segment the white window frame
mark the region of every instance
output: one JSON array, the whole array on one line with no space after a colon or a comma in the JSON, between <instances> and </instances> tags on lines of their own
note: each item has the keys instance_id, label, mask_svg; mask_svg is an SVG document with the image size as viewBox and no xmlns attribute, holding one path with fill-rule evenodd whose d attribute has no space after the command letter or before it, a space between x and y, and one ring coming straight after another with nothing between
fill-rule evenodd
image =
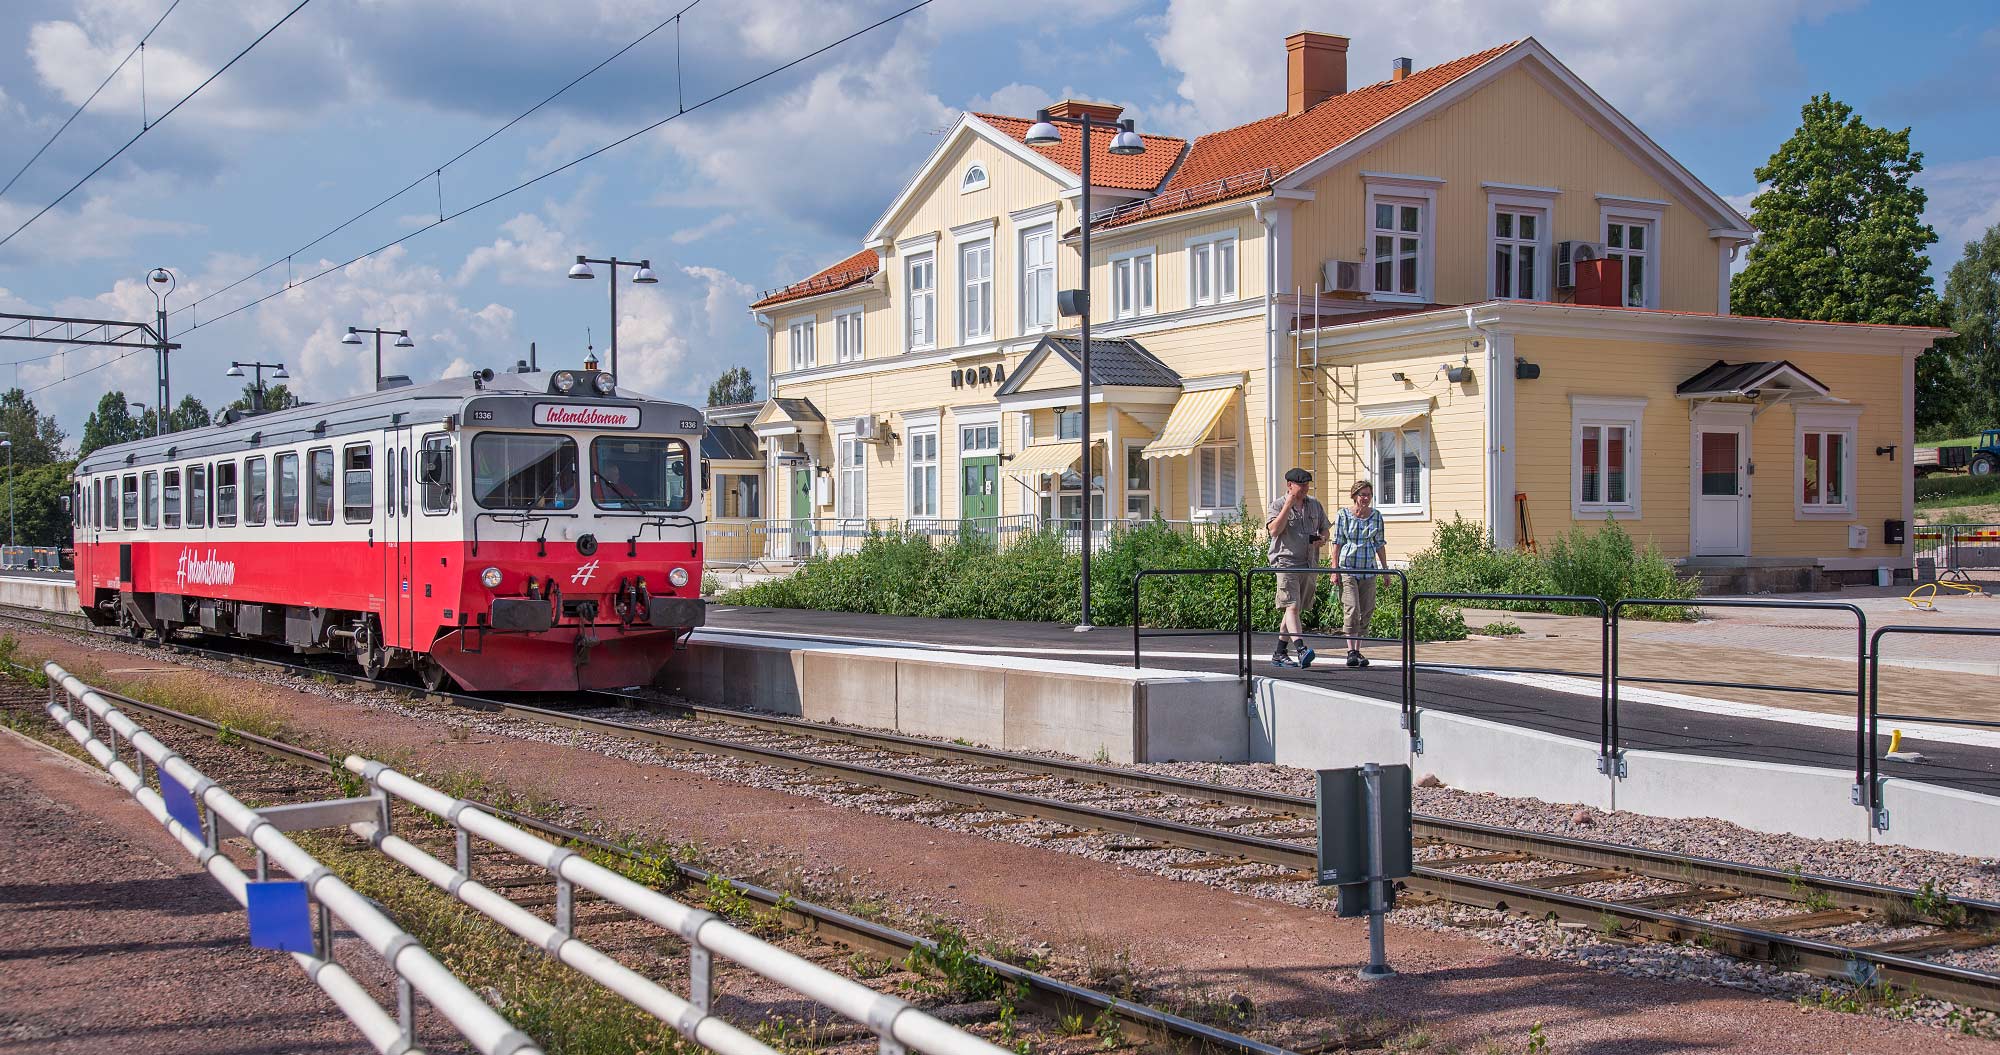
<instances>
[{"instance_id":1,"label":"white window frame","mask_svg":"<svg viewBox=\"0 0 2000 1055\"><path fill-rule=\"evenodd\" d=\"M1151 316L1157 312L1157 257L1154 248L1147 248L1113 255L1110 259L1111 318L1124 319Z\"/></svg>"},{"instance_id":2,"label":"white window frame","mask_svg":"<svg viewBox=\"0 0 2000 1055\"><path fill-rule=\"evenodd\" d=\"M1551 222L1557 190L1509 186L1503 191L1488 183L1488 204L1486 222L1486 288L1489 299L1552 300L1554 257ZM1533 246L1536 252L1536 275L1533 289L1504 299L1499 292L1497 257L1500 245ZM1503 242L1496 233L1497 215L1501 212L1534 215L1538 235L1532 241L1515 237ZM1513 272L1518 276L1518 258Z\"/></svg>"},{"instance_id":3,"label":"white window frame","mask_svg":"<svg viewBox=\"0 0 2000 1055\"><path fill-rule=\"evenodd\" d=\"M959 314L961 343L989 340L993 335L994 314L993 295L994 246L990 236L958 243L957 250L960 284Z\"/></svg>"},{"instance_id":4,"label":"white window frame","mask_svg":"<svg viewBox=\"0 0 2000 1055\"><path fill-rule=\"evenodd\" d=\"M1161 466L1151 459L1144 458L1142 453L1138 463L1144 467L1146 474L1146 488L1132 488L1128 467L1135 452L1142 452L1149 441L1143 440L1131 440L1124 443L1124 456L1119 465L1121 489L1123 493L1123 517L1128 520L1149 520L1158 512L1157 493L1157 482ZM1144 497L1147 509L1141 514L1134 514L1131 507L1134 497Z\"/></svg>"},{"instance_id":5,"label":"white window frame","mask_svg":"<svg viewBox=\"0 0 2000 1055\"><path fill-rule=\"evenodd\" d=\"M1391 302L1427 303L1433 300L1435 263L1437 254L1436 235L1437 190L1445 183L1442 179L1411 175L1364 172L1365 194L1363 268L1371 300ZM1420 209L1417 233L1416 278L1417 291L1413 293L1375 291L1375 216L1378 203L1396 206L1415 205ZM1409 233L1397 231L1393 235L1399 239ZM1396 269L1392 264L1392 286Z\"/></svg>"},{"instance_id":6,"label":"white window frame","mask_svg":"<svg viewBox=\"0 0 2000 1055\"><path fill-rule=\"evenodd\" d=\"M1430 453L1431 446L1425 427L1426 419L1420 419L1397 429L1371 431L1368 436L1368 452L1367 475L1375 489L1375 507L1388 519L1428 519L1431 480ZM1418 498L1414 503L1401 500L1408 453L1406 446L1415 448ZM1397 471L1394 488L1379 475L1384 443L1392 440L1396 443Z\"/></svg>"},{"instance_id":7,"label":"white window frame","mask_svg":"<svg viewBox=\"0 0 2000 1055\"><path fill-rule=\"evenodd\" d=\"M1599 241L1607 246L1607 258L1622 258L1632 255L1627 249L1610 247L1610 226L1615 223L1629 226L1638 225L1646 228L1646 248L1637 254L1645 259L1645 273L1642 277L1642 302L1637 304L1626 303L1629 307L1657 308L1661 306L1660 289L1663 257L1661 239L1663 229L1664 203L1656 203L1641 199L1610 198L1600 194ZM1621 277L1621 300L1629 288L1629 278Z\"/></svg>"},{"instance_id":8,"label":"white window frame","mask_svg":"<svg viewBox=\"0 0 2000 1055\"><path fill-rule=\"evenodd\" d=\"M836 519L865 519L867 515L867 445L850 429L835 432L835 467L834 508ZM851 508L858 497L861 510Z\"/></svg>"},{"instance_id":9,"label":"white window frame","mask_svg":"<svg viewBox=\"0 0 2000 1055\"><path fill-rule=\"evenodd\" d=\"M1794 446L1795 466L1791 484L1796 520L1854 520L1857 515L1858 426L1862 408L1856 405L1826 406L1803 405L1795 408ZM1821 435L1821 462L1825 462L1825 436L1841 435L1843 448L1840 469L1844 492L1840 503L1805 503L1803 493L1805 466L1805 436L1809 433Z\"/></svg>"},{"instance_id":10,"label":"white window frame","mask_svg":"<svg viewBox=\"0 0 2000 1055\"><path fill-rule=\"evenodd\" d=\"M906 512L911 517L936 518L941 515L940 483L941 477L940 428L934 416L928 425L909 425L906 429Z\"/></svg>"},{"instance_id":11,"label":"white window frame","mask_svg":"<svg viewBox=\"0 0 2000 1055\"><path fill-rule=\"evenodd\" d=\"M1053 223L1044 223L1020 230L1017 241L1020 264L1020 332L1024 334L1047 332L1055 328L1058 321L1055 299L1058 287L1055 227ZM1046 275L1046 321L1036 318L1032 299L1037 289L1037 279ZM1035 263L1028 248L1031 240L1042 240L1047 247L1046 264Z\"/></svg>"},{"instance_id":12,"label":"white window frame","mask_svg":"<svg viewBox=\"0 0 2000 1055\"><path fill-rule=\"evenodd\" d=\"M843 363L859 361L864 358L863 333L863 309L857 306L836 312L832 320L836 341L836 362Z\"/></svg>"},{"instance_id":13,"label":"white window frame","mask_svg":"<svg viewBox=\"0 0 2000 1055\"><path fill-rule=\"evenodd\" d=\"M908 350L931 349L937 347L937 253L932 250L914 254L906 258L904 272L906 283L904 314L904 322ZM927 272L928 286L919 286L915 276L920 267ZM924 324L920 329L918 322L920 305Z\"/></svg>"},{"instance_id":14,"label":"white window frame","mask_svg":"<svg viewBox=\"0 0 2000 1055\"><path fill-rule=\"evenodd\" d=\"M966 168L961 176L960 193L970 193L985 189L989 186L990 181L986 165L980 161L973 161Z\"/></svg>"},{"instance_id":15,"label":"white window frame","mask_svg":"<svg viewBox=\"0 0 2000 1055\"><path fill-rule=\"evenodd\" d=\"M787 326L790 368L794 371L812 368L817 365L816 354L816 317L809 316L793 320Z\"/></svg>"},{"instance_id":16,"label":"white window frame","mask_svg":"<svg viewBox=\"0 0 2000 1055\"><path fill-rule=\"evenodd\" d=\"M1240 256L1237 230L1228 230L1190 237L1186 242L1188 257L1188 303L1192 306L1206 306L1233 302L1238 299L1240 288ZM1225 264L1220 258L1225 255L1229 258Z\"/></svg>"},{"instance_id":17,"label":"white window frame","mask_svg":"<svg viewBox=\"0 0 2000 1055\"><path fill-rule=\"evenodd\" d=\"M1188 501L1191 519L1218 520L1234 518L1240 511L1244 495L1244 479L1243 432L1238 411L1231 409L1217 424L1218 428L1227 428L1231 435L1206 441L1189 454ZM1234 466L1234 494L1230 496L1218 495L1214 504L1204 502L1202 479L1205 467L1211 464L1216 465L1218 489L1221 484L1220 465L1223 458L1229 458ZM1221 501L1226 497L1234 500Z\"/></svg>"},{"instance_id":18,"label":"white window frame","mask_svg":"<svg viewBox=\"0 0 2000 1055\"><path fill-rule=\"evenodd\" d=\"M1647 397L1570 396L1572 421L1571 440L1568 459L1572 485L1572 520L1602 520L1608 516L1620 520L1640 519L1642 508L1644 455L1643 420ZM1582 496L1582 441L1584 428L1591 427L1627 427L1626 472L1626 501L1619 503L1604 501L1584 502ZM1608 447L1600 433L1599 459L1608 458ZM1600 470L1600 479L1608 481L1608 475Z\"/></svg>"}]
</instances>

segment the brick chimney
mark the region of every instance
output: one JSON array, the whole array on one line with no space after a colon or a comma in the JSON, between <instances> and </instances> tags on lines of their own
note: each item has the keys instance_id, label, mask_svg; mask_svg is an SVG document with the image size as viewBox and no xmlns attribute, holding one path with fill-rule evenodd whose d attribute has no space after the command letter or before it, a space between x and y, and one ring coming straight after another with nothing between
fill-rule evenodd
<instances>
[{"instance_id":1,"label":"brick chimney","mask_svg":"<svg viewBox=\"0 0 2000 1055\"><path fill-rule=\"evenodd\" d=\"M1122 113L1122 106L1117 104L1094 102L1072 99L1065 99L1049 106L1047 111L1054 117L1079 118L1087 113L1093 121L1116 122Z\"/></svg>"},{"instance_id":2,"label":"brick chimney","mask_svg":"<svg viewBox=\"0 0 2000 1055\"><path fill-rule=\"evenodd\" d=\"M1287 62L1287 115L1297 116L1318 103L1347 91L1347 54L1349 38L1332 34L1302 31L1286 38Z\"/></svg>"},{"instance_id":3,"label":"brick chimney","mask_svg":"<svg viewBox=\"0 0 2000 1055\"><path fill-rule=\"evenodd\" d=\"M1412 73L1412 60L1407 57L1399 57L1394 60L1392 70L1392 82L1399 82L1407 78Z\"/></svg>"}]
</instances>

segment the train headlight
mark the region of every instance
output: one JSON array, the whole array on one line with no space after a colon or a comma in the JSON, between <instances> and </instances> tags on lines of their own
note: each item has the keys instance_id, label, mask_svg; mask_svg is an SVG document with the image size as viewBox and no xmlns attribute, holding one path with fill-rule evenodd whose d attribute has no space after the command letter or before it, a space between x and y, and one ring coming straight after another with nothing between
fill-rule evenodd
<instances>
[{"instance_id":1,"label":"train headlight","mask_svg":"<svg viewBox=\"0 0 2000 1055\"><path fill-rule=\"evenodd\" d=\"M686 586L689 580L689 573L685 567L673 567L668 574L668 579L672 586L677 588Z\"/></svg>"},{"instance_id":2,"label":"train headlight","mask_svg":"<svg viewBox=\"0 0 2000 1055\"><path fill-rule=\"evenodd\" d=\"M551 388L559 394L569 394L573 389L576 383L576 377L571 371L556 371L551 377Z\"/></svg>"},{"instance_id":3,"label":"train headlight","mask_svg":"<svg viewBox=\"0 0 2000 1055\"><path fill-rule=\"evenodd\" d=\"M497 589L502 581L502 574L499 568L489 566L480 573L480 580L487 589Z\"/></svg>"},{"instance_id":4,"label":"train headlight","mask_svg":"<svg viewBox=\"0 0 2000 1055\"><path fill-rule=\"evenodd\" d=\"M615 378L610 373L598 373L593 380L594 387L598 394L604 396L611 396L615 390Z\"/></svg>"}]
</instances>

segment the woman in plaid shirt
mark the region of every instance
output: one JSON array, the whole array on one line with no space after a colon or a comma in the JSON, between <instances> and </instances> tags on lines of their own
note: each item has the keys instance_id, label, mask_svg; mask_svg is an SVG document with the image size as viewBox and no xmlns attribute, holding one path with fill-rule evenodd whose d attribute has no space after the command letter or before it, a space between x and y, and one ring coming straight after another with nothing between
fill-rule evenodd
<instances>
[{"instance_id":1,"label":"woman in plaid shirt","mask_svg":"<svg viewBox=\"0 0 2000 1055\"><path fill-rule=\"evenodd\" d=\"M1359 480L1350 487L1351 507L1342 509L1336 519L1331 540L1336 569L1373 569L1386 567L1385 528L1382 516L1372 505L1373 489L1371 482ZM1377 574L1343 575L1337 570L1333 578L1339 589L1344 611L1344 631L1348 641L1347 666L1366 667L1370 663L1361 651L1359 639L1367 635L1376 600Z\"/></svg>"}]
</instances>

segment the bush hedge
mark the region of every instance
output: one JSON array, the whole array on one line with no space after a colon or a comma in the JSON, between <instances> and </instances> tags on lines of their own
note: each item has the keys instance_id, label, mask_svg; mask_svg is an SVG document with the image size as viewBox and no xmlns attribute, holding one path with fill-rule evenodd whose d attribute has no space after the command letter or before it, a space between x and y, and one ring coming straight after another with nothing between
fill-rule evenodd
<instances>
[{"instance_id":1,"label":"bush hedge","mask_svg":"<svg viewBox=\"0 0 2000 1055\"><path fill-rule=\"evenodd\" d=\"M1073 623L1079 620L1080 562L1063 533L1030 533L998 548L985 536L971 535L941 544L924 535L873 533L854 553L806 560L792 575L730 591L719 600L736 605L946 618L971 618ZM1654 547L1638 550L1615 522L1592 532L1579 527L1557 539L1546 555L1495 548L1481 525L1456 518L1435 527L1431 547L1413 557L1407 572L1411 592L1586 594L1611 599L1640 596L1693 599L1696 581L1679 577ZM1190 534L1158 520L1116 531L1093 556L1093 622L1107 626L1132 624L1134 575L1142 569L1231 569L1245 573L1267 565L1267 538L1256 521L1218 524ZM1229 575L1150 577L1144 580L1141 617L1151 627L1228 630L1236 626L1236 578ZM1426 641L1463 639L1468 630L1456 605L1431 604L1420 607L1415 636ZM1381 582L1370 635L1400 637L1401 586L1390 576ZM1276 630L1275 576L1249 574L1251 621L1261 633ZM1324 579L1306 623L1310 629L1337 627L1341 616L1338 592ZM1688 618L1691 609L1634 609L1637 617ZM1551 610L1540 604L1481 603L1481 607Z\"/></svg>"}]
</instances>

